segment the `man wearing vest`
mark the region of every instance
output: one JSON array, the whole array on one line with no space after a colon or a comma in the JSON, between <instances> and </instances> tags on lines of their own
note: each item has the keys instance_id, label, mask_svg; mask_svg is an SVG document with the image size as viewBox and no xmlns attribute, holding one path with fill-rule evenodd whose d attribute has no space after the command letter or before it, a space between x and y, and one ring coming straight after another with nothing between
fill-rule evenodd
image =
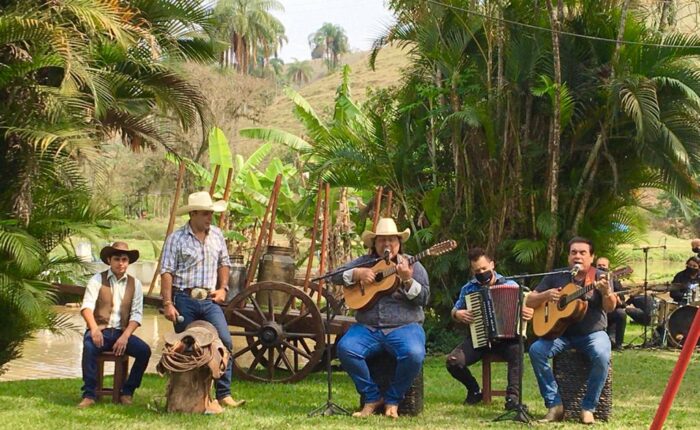
<instances>
[{"instance_id":1,"label":"man wearing vest","mask_svg":"<svg viewBox=\"0 0 700 430\"><path fill-rule=\"evenodd\" d=\"M95 274L90 280L86 288L81 309L81 314L87 325L84 341L82 361L83 385L83 398L78 407L85 408L92 406L95 402L95 394L97 379L97 358L104 351L112 351L118 356L125 354L134 358L134 363L130 371L129 376L121 391L120 403L130 405L134 391L139 387L151 354L150 347L132 333L141 325L143 309L143 295L141 282L126 273L127 267L139 258L139 250L130 250L125 242L115 242L110 246L103 248L100 253L101 260L109 266L108 270Z\"/></svg>"}]
</instances>

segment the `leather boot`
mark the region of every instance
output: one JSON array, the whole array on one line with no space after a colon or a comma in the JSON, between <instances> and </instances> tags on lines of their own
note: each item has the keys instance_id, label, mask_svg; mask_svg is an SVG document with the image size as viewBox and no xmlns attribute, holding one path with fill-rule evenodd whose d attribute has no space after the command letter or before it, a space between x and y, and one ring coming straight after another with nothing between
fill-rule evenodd
<instances>
[{"instance_id":1,"label":"leather boot","mask_svg":"<svg viewBox=\"0 0 700 430\"><path fill-rule=\"evenodd\" d=\"M369 403L365 403L362 409L352 414L353 417L362 417L362 418L370 416L377 410L384 405L384 400L377 400L379 401Z\"/></svg>"},{"instance_id":2,"label":"leather boot","mask_svg":"<svg viewBox=\"0 0 700 430\"><path fill-rule=\"evenodd\" d=\"M563 421L564 415L564 410L563 405L560 404L549 408L548 413L538 422L558 422Z\"/></svg>"},{"instance_id":3,"label":"leather boot","mask_svg":"<svg viewBox=\"0 0 700 430\"><path fill-rule=\"evenodd\" d=\"M395 419L399 418L398 411L398 405L390 404L392 405L386 405L385 408L385 416Z\"/></svg>"},{"instance_id":4,"label":"leather boot","mask_svg":"<svg viewBox=\"0 0 700 430\"><path fill-rule=\"evenodd\" d=\"M581 413L580 420L581 418L581 423L586 424L594 424L595 422L594 415L593 411L589 410L582 410Z\"/></svg>"},{"instance_id":5,"label":"leather boot","mask_svg":"<svg viewBox=\"0 0 700 430\"><path fill-rule=\"evenodd\" d=\"M85 397L81 401L77 406L77 408L82 409L88 408L94 405L96 402L94 399Z\"/></svg>"}]
</instances>

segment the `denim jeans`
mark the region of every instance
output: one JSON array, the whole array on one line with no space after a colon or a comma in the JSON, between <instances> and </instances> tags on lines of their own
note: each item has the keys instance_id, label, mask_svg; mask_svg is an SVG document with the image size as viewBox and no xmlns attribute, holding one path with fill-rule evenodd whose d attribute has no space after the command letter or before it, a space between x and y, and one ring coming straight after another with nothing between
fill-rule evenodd
<instances>
[{"instance_id":1,"label":"denim jeans","mask_svg":"<svg viewBox=\"0 0 700 430\"><path fill-rule=\"evenodd\" d=\"M83 385L82 390L84 398L96 399L97 371L97 359L101 352L112 350L114 344L123 333L121 329L104 329L102 332L104 341L102 347L97 347L94 343L91 336L91 331L87 330L84 335L82 362ZM125 354L134 358L134 362L132 366L127 380L122 388L121 394L131 396L140 385L151 354L151 349L144 341L132 334L128 339Z\"/></svg>"},{"instance_id":2,"label":"denim jeans","mask_svg":"<svg viewBox=\"0 0 700 430\"><path fill-rule=\"evenodd\" d=\"M395 373L391 380L390 386L384 394L385 404L398 405L419 373L425 356L425 334L422 326L417 323L411 323L392 330L385 334L381 329L373 329L361 324L354 324L339 341L337 348L338 356L344 369L348 372L358 391L368 403L375 402L381 399L381 394L378 385L372 380L366 360L384 351L393 355L397 361Z\"/></svg>"},{"instance_id":3,"label":"denim jeans","mask_svg":"<svg viewBox=\"0 0 700 430\"><path fill-rule=\"evenodd\" d=\"M173 299L174 304L180 315L185 319L180 323L174 323L174 328L177 333L183 332L189 324L196 320L203 320L209 322L215 327L222 342L231 353L232 351L232 341L228 325L222 309L220 306L209 299L201 300L197 300L181 292L175 292ZM216 396L218 400L231 395L232 363L232 359L230 354L226 370L216 382Z\"/></svg>"},{"instance_id":4,"label":"denim jeans","mask_svg":"<svg viewBox=\"0 0 700 430\"><path fill-rule=\"evenodd\" d=\"M550 408L562 404L562 400L558 391L558 386L549 363L549 359L570 348L574 348L583 353L590 359L591 367L588 379L586 392L581 404L581 409L594 411L597 405L607 377L611 352L611 345L609 337L605 331L598 331L584 336L563 336L554 340L540 339L530 346L529 354L542 397L546 407Z\"/></svg>"}]
</instances>

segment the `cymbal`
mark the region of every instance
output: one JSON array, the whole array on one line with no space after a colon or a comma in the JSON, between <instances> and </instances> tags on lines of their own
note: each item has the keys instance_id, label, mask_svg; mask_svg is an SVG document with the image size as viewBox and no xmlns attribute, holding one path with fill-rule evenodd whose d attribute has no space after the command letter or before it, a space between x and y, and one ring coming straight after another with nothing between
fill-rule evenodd
<instances>
[{"instance_id":1,"label":"cymbal","mask_svg":"<svg viewBox=\"0 0 700 430\"><path fill-rule=\"evenodd\" d=\"M660 292L667 292L683 290L689 287L687 284L679 283L673 283L665 282L667 283L647 284L647 291ZM643 288L643 286L635 286L635 288Z\"/></svg>"}]
</instances>

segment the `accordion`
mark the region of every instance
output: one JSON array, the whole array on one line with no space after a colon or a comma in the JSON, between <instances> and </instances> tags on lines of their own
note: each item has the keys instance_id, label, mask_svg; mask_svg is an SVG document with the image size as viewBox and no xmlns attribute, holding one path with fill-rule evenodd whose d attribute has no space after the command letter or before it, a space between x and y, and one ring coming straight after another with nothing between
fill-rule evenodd
<instances>
[{"instance_id":1,"label":"accordion","mask_svg":"<svg viewBox=\"0 0 700 430\"><path fill-rule=\"evenodd\" d=\"M515 285L494 285L469 294L465 295L466 308L471 311L474 321L470 326L471 338L475 349L489 346L491 342L498 340L516 339L517 327L519 320L519 287Z\"/></svg>"}]
</instances>

